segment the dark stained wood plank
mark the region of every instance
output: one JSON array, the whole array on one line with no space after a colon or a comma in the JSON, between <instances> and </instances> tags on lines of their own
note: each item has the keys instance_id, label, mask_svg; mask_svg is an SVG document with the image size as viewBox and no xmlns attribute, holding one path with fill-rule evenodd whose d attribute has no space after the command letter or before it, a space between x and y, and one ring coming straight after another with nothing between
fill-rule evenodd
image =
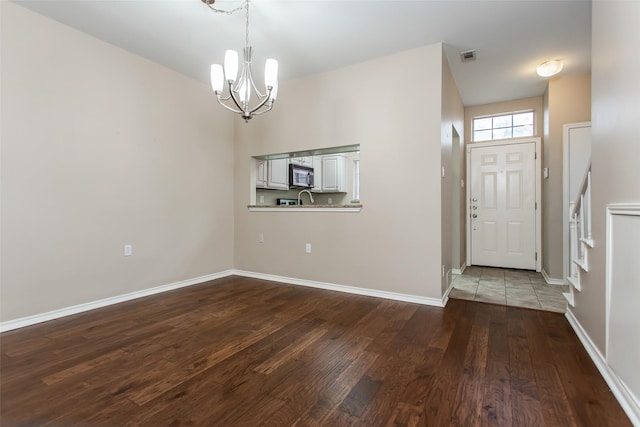
<instances>
[{"instance_id":1,"label":"dark stained wood plank","mask_svg":"<svg viewBox=\"0 0 640 427\"><path fill-rule=\"evenodd\" d=\"M360 417L368 405L369 405L379 388L381 383L379 381L375 381L365 374L349 393L339 407L339 410L356 417Z\"/></svg>"},{"instance_id":2,"label":"dark stained wood plank","mask_svg":"<svg viewBox=\"0 0 640 427\"><path fill-rule=\"evenodd\" d=\"M389 426L401 426L412 427L424 425L423 414L423 408L420 406L414 406L400 401L396 407L389 420L386 425Z\"/></svg>"},{"instance_id":3,"label":"dark stained wood plank","mask_svg":"<svg viewBox=\"0 0 640 427\"><path fill-rule=\"evenodd\" d=\"M553 352L547 341L547 337L539 332L544 327L540 316L545 314L539 311L530 310L522 312L523 324L530 354L541 405L541 414L545 425L578 426L571 415L571 408L564 392L563 385L553 359L548 356Z\"/></svg>"},{"instance_id":4,"label":"dark stained wood plank","mask_svg":"<svg viewBox=\"0 0 640 427\"><path fill-rule=\"evenodd\" d=\"M327 333L327 329L315 329L298 341L290 344L282 349L277 353L254 368L254 371L263 374L268 375L278 368L287 361L296 356L302 351L321 337Z\"/></svg>"},{"instance_id":5,"label":"dark stained wood plank","mask_svg":"<svg viewBox=\"0 0 640 427\"><path fill-rule=\"evenodd\" d=\"M385 357L378 359L374 365L369 369L368 374L372 379L380 383L380 389L364 413L359 416L362 423L374 423L381 419L388 419L393 416L401 403L407 403L400 400L407 389L407 386L415 376L416 366L420 366L424 359L424 354L435 330L425 327L439 310L428 307L417 307L416 311L400 328L385 352ZM422 408L420 408L417 412L422 412ZM412 406L407 404L406 407Z\"/></svg>"},{"instance_id":6,"label":"dark stained wood plank","mask_svg":"<svg viewBox=\"0 0 640 427\"><path fill-rule=\"evenodd\" d=\"M453 425L455 420L454 411L456 403L455 398L459 386L460 376L467 350L468 340L473 324L477 305L468 304L460 305L455 300L454 304L462 308L456 323L449 319L455 326L444 353L440 364L438 373L431 382L428 393L424 400L425 409L424 414L427 425Z\"/></svg>"},{"instance_id":7,"label":"dark stained wood plank","mask_svg":"<svg viewBox=\"0 0 640 427\"><path fill-rule=\"evenodd\" d=\"M614 397L568 323L564 318L548 315L552 313L544 313L541 317L545 319L542 323L543 329L552 350L551 355L562 383L566 398L572 409L572 418L577 425L604 425L627 426L631 424L625 414L617 410L617 403Z\"/></svg>"},{"instance_id":8,"label":"dark stained wood plank","mask_svg":"<svg viewBox=\"0 0 640 427\"><path fill-rule=\"evenodd\" d=\"M523 310L514 310L509 306L506 311L509 315L508 326L508 337L511 393L513 422L517 425L544 425L541 416L541 407L538 389L533 370L529 348L524 329L524 322L522 318Z\"/></svg>"},{"instance_id":9,"label":"dark stained wood plank","mask_svg":"<svg viewBox=\"0 0 640 427\"><path fill-rule=\"evenodd\" d=\"M28 425L83 426L119 425L330 426L336 425L371 426L577 425L624 426L631 425L564 317L556 314L451 299L445 309L237 277L226 278L0 334L0 426Z\"/></svg>"},{"instance_id":10,"label":"dark stained wood plank","mask_svg":"<svg viewBox=\"0 0 640 427\"><path fill-rule=\"evenodd\" d=\"M491 310L491 318L489 328L489 337L487 351L487 362L485 372L485 378L481 398L482 409L481 426L513 426L512 417L511 395L509 365L509 350L507 336L507 320L506 307L487 304L487 308Z\"/></svg>"},{"instance_id":11,"label":"dark stained wood plank","mask_svg":"<svg viewBox=\"0 0 640 427\"><path fill-rule=\"evenodd\" d=\"M481 390L485 380L487 362L490 315L486 305L477 307L476 316L468 338L468 343L461 373L459 387L455 399L456 403L453 410L454 424L459 425L479 425L481 421Z\"/></svg>"},{"instance_id":12,"label":"dark stained wood plank","mask_svg":"<svg viewBox=\"0 0 640 427\"><path fill-rule=\"evenodd\" d=\"M301 426L319 426L328 425L325 420L333 411L335 411L359 380L375 361L378 357L378 354L363 350L337 378L316 396L305 411L301 414L294 414L298 417L292 425Z\"/></svg>"}]
</instances>

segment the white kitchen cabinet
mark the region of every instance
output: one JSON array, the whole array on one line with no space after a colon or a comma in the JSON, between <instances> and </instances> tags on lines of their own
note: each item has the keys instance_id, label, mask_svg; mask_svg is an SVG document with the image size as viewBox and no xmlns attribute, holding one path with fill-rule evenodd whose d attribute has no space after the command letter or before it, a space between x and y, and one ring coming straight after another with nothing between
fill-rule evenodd
<instances>
[{"instance_id":1,"label":"white kitchen cabinet","mask_svg":"<svg viewBox=\"0 0 640 427\"><path fill-rule=\"evenodd\" d=\"M267 160L256 160L256 188L267 188L268 175L267 173L268 169Z\"/></svg>"},{"instance_id":2,"label":"white kitchen cabinet","mask_svg":"<svg viewBox=\"0 0 640 427\"><path fill-rule=\"evenodd\" d=\"M289 159L280 159L268 160L267 175L267 188L274 189L280 189L289 190L289 175L288 171L289 165Z\"/></svg>"},{"instance_id":3,"label":"white kitchen cabinet","mask_svg":"<svg viewBox=\"0 0 640 427\"><path fill-rule=\"evenodd\" d=\"M341 155L326 155L321 157L321 176L319 180L321 183L321 192L347 192L346 178L347 160L345 156Z\"/></svg>"},{"instance_id":4,"label":"white kitchen cabinet","mask_svg":"<svg viewBox=\"0 0 640 427\"><path fill-rule=\"evenodd\" d=\"M322 192L322 156L313 156L312 161L312 166L314 169L314 185L312 189L313 192Z\"/></svg>"},{"instance_id":5,"label":"white kitchen cabinet","mask_svg":"<svg viewBox=\"0 0 640 427\"><path fill-rule=\"evenodd\" d=\"M299 166L313 167L313 157L311 156L307 156L303 157L293 157L289 159L289 163L292 164L301 165Z\"/></svg>"}]
</instances>

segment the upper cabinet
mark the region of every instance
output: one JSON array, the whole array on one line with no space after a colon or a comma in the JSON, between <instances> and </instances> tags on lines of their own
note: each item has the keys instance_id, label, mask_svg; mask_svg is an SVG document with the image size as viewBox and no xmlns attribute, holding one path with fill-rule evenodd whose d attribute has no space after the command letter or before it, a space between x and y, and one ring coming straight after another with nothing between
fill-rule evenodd
<instances>
[{"instance_id":1,"label":"upper cabinet","mask_svg":"<svg viewBox=\"0 0 640 427\"><path fill-rule=\"evenodd\" d=\"M288 170L289 160L285 158L286 159L275 159L267 161L267 180L265 188L274 189L280 189L287 190L289 189L288 174Z\"/></svg>"},{"instance_id":2,"label":"upper cabinet","mask_svg":"<svg viewBox=\"0 0 640 427\"><path fill-rule=\"evenodd\" d=\"M268 160L256 160L256 188L267 188L267 183L268 177L267 172L268 168L267 164Z\"/></svg>"},{"instance_id":3,"label":"upper cabinet","mask_svg":"<svg viewBox=\"0 0 640 427\"><path fill-rule=\"evenodd\" d=\"M316 160L314 166L314 170L316 186L314 186L314 191L319 192L347 192L347 158L342 155L325 155L323 156L318 156L321 161ZM320 165L320 170L316 169L318 164Z\"/></svg>"},{"instance_id":4,"label":"upper cabinet","mask_svg":"<svg viewBox=\"0 0 640 427\"><path fill-rule=\"evenodd\" d=\"M312 156L312 166L314 169L314 185L311 192L322 192L322 156Z\"/></svg>"},{"instance_id":5,"label":"upper cabinet","mask_svg":"<svg viewBox=\"0 0 640 427\"><path fill-rule=\"evenodd\" d=\"M305 156L303 157L293 157L289 159L289 163L292 164L309 167L313 167L313 157L311 156Z\"/></svg>"}]
</instances>

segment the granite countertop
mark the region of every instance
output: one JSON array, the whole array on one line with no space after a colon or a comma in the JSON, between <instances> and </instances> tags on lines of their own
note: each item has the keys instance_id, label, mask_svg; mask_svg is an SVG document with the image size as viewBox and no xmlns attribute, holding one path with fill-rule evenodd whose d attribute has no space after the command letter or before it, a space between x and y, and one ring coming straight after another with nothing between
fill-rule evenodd
<instances>
[{"instance_id":1,"label":"granite countertop","mask_svg":"<svg viewBox=\"0 0 640 427\"><path fill-rule=\"evenodd\" d=\"M308 204L304 205L248 205L248 210L257 212L261 211L266 212L278 212L276 211L284 212L288 211L297 212L303 211L316 212L320 211L323 212L360 212L362 208L362 204L331 205L327 204Z\"/></svg>"},{"instance_id":2,"label":"granite countertop","mask_svg":"<svg viewBox=\"0 0 640 427\"><path fill-rule=\"evenodd\" d=\"M249 208L280 208L284 209L293 208L361 208L363 204L342 204L338 205L334 204L304 204L302 205L248 205Z\"/></svg>"}]
</instances>

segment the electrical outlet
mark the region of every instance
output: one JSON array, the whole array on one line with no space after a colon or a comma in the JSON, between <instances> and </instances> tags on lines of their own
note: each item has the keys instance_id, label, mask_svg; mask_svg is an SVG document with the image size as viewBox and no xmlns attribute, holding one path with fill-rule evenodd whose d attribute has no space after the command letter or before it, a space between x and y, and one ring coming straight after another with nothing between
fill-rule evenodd
<instances>
[{"instance_id":1,"label":"electrical outlet","mask_svg":"<svg viewBox=\"0 0 640 427\"><path fill-rule=\"evenodd\" d=\"M259 240L258 238L259 243L264 243L264 234L260 233L259 236Z\"/></svg>"},{"instance_id":2,"label":"electrical outlet","mask_svg":"<svg viewBox=\"0 0 640 427\"><path fill-rule=\"evenodd\" d=\"M259 202L260 204L264 204L265 202L264 196L262 195L260 196L259 197Z\"/></svg>"},{"instance_id":3,"label":"electrical outlet","mask_svg":"<svg viewBox=\"0 0 640 427\"><path fill-rule=\"evenodd\" d=\"M124 246L124 256L131 256L133 251L132 246L133 245L127 244L125 245Z\"/></svg>"},{"instance_id":4,"label":"electrical outlet","mask_svg":"<svg viewBox=\"0 0 640 427\"><path fill-rule=\"evenodd\" d=\"M307 243L305 247L305 252L309 254L310 252L311 254L311 243Z\"/></svg>"},{"instance_id":5,"label":"electrical outlet","mask_svg":"<svg viewBox=\"0 0 640 427\"><path fill-rule=\"evenodd\" d=\"M327 202L330 206L332 203L332 199L330 196L327 200Z\"/></svg>"}]
</instances>

